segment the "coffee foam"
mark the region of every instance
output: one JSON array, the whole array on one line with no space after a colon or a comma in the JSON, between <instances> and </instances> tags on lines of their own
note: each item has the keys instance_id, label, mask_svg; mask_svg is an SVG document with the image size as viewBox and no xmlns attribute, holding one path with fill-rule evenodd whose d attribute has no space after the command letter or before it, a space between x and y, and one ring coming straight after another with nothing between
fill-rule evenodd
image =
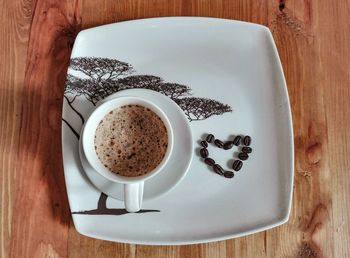
<instances>
[{"instance_id":1,"label":"coffee foam","mask_svg":"<svg viewBox=\"0 0 350 258\"><path fill-rule=\"evenodd\" d=\"M132 177L143 175L155 169L164 157L167 149L168 141L167 129L159 116L149 109L138 105L128 105L115 109L110 112L102 119L97 128L95 134L95 149L98 157L103 164L112 172L123 176Z\"/></svg>"}]
</instances>

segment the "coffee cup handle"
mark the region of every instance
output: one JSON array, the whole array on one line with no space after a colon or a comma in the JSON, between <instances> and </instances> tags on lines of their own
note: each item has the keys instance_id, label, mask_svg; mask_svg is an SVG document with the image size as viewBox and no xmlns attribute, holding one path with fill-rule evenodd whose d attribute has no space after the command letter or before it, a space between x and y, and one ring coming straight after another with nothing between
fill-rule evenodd
<instances>
[{"instance_id":1,"label":"coffee cup handle","mask_svg":"<svg viewBox=\"0 0 350 258\"><path fill-rule=\"evenodd\" d=\"M142 203L143 197L144 182L142 180L142 182L126 184L124 184L124 199L125 209L129 212L136 212L140 211Z\"/></svg>"}]
</instances>

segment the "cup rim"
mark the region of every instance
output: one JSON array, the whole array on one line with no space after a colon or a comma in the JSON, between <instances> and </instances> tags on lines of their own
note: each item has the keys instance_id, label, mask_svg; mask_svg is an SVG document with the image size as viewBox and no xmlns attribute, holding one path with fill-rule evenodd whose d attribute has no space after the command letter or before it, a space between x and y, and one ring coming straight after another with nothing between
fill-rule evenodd
<instances>
[{"instance_id":1,"label":"cup rim","mask_svg":"<svg viewBox=\"0 0 350 258\"><path fill-rule=\"evenodd\" d=\"M82 146L86 159L90 165L98 174L111 181L124 184L141 182L151 178L157 174L162 170L169 160L173 149L173 129L169 120L169 119L162 109L160 108L153 102L138 96L120 96L105 102L96 107L90 114L83 127L81 135L82 139ZM131 105L127 103L121 105L120 102L129 101L137 101L136 105L144 106L150 109L159 116L166 127L168 135L168 144L166 152L162 160L155 169L143 175L134 177L128 177L115 174L105 167L99 159L94 148L91 144L88 144L93 138L98 124L108 112L120 106ZM101 111L106 110L105 113Z\"/></svg>"}]
</instances>

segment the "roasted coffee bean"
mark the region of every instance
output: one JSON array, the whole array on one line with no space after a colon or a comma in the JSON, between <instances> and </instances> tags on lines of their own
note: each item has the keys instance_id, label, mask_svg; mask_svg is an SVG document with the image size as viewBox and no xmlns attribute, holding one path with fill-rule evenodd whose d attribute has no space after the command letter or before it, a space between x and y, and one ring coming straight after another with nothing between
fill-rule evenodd
<instances>
[{"instance_id":1,"label":"roasted coffee bean","mask_svg":"<svg viewBox=\"0 0 350 258\"><path fill-rule=\"evenodd\" d=\"M223 148L224 143L220 140L219 139L215 139L214 143L217 147L222 148Z\"/></svg>"},{"instance_id":2,"label":"roasted coffee bean","mask_svg":"<svg viewBox=\"0 0 350 258\"><path fill-rule=\"evenodd\" d=\"M208 147L208 143L205 141L201 141L201 146L202 144L203 148L207 148Z\"/></svg>"},{"instance_id":3,"label":"roasted coffee bean","mask_svg":"<svg viewBox=\"0 0 350 258\"><path fill-rule=\"evenodd\" d=\"M249 146L251 143L251 137L249 136L245 136L243 140L243 143L245 146Z\"/></svg>"},{"instance_id":4,"label":"roasted coffee bean","mask_svg":"<svg viewBox=\"0 0 350 258\"><path fill-rule=\"evenodd\" d=\"M250 157L249 156L247 153L243 152L242 152L238 154L238 158L242 160L246 160Z\"/></svg>"},{"instance_id":5,"label":"roasted coffee bean","mask_svg":"<svg viewBox=\"0 0 350 258\"><path fill-rule=\"evenodd\" d=\"M214 160L210 158L205 158L204 162L208 165L211 166L215 165L215 160Z\"/></svg>"},{"instance_id":6,"label":"roasted coffee bean","mask_svg":"<svg viewBox=\"0 0 350 258\"><path fill-rule=\"evenodd\" d=\"M213 167L213 168L215 172L216 173L220 175L223 175L224 174L224 170L219 164L215 164Z\"/></svg>"},{"instance_id":7,"label":"roasted coffee bean","mask_svg":"<svg viewBox=\"0 0 350 258\"><path fill-rule=\"evenodd\" d=\"M233 142L231 141L227 141L223 146L224 149L227 150L232 148L233 146Z\"/></svg>"},{"instance_id":8,"label":"roasted coffee bean","mask_svg":"<svg viewBox=\"0 0 350 258\"><path fill-rule=\"evenodd\" d=\"M240 150L245 153L251 153L252 152L252 148L250 147L244 147Z\"/></svg>"},{"instance_id":9,"label":"roasted coffee bean","mask_svg":"<svg viewBox=\"0 0 350 258\"><path fill-rule=\"evenodd\" d=\"M207 158L209 155L209 153L207 149L206 148L202 148L200 151L200 154L202 158Z\"/></svg>"},{"instance_id":10,"label":"roasted coffee bean","mask_svg":"<svg viewBox=\"0 0 350 258\"><path fill-rule=\"evenodd\" d=\"M235 160L232 166L232 167L235 171L239 171L242 167L243 166L243 162L239 160Z\"/></svg>"},{"instance_id":11,"label":"roasted coffee bean","mask_svg":"<svg viewBox=\"0 0 350 258\"><path fill-rule=\"evenodd\" d=\"M241 138L241 136L236 136L233 141L233 144L237 146L239 145Z\"/></svg>"},{"instance_id":12,"label":"roasted coffee bean","mask_svg":"<svg viewBox=\"0 0 350 258\"><path fill-rule=\"evenodd\" d=\"M225 171L224 173L224 177L229 178L233 178L234 176L234 172L230 171Z\"/></svg>"},{"instance_id":13,"label":"roasted coffee bean","mask_svg":"<svg viewBox=\"0 0 350 258\"><path fill-rule=\"evenodd\" d=\"M209 143L211 143L214 138L214 135L212 134L208 134L206 138L206 141Z\"/></svg>"}]
</instances>

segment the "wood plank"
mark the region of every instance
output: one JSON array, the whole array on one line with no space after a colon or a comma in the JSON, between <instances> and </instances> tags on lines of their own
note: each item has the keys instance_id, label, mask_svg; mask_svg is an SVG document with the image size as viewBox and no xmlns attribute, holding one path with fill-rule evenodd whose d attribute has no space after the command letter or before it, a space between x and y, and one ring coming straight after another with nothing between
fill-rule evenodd
<instances>
[{"instance_id":1,"label":"wood plank","mask_svg":"<svg viewBox=\"0 0 350 258\"><path fill-rule=\"evenodd\" d=\"M79 12L80 7L78 1L46 1L38 0L33 8L27 57L25 79L21 89L24 95L22 103L22 115L20 133L19 163L16 175L16 187L13 191L14 197L13 211L19 211L13 213L10 257L67 257L67 249L68 228L71 220L67 199L62 166L61 145L60 133L61 125L62 95L71 46L80 23Z\"/></svg>"},{"instance_id":2,"label":"wood plank","mask_svg":"<svg viewBox=\"0 0 350 258\"><path fill-rule=\"evenodd\" d=\"M316 62L320 63L319 77L322 81L314 87L322 87L324 91L325 112L327 127L328 152L324 154L328 158L329 162L328 170L322 182L320 182L322 189L325 185L329 185L331 193L328 200L330 204L327 210L326 220L330 220L329 224L332 227L326 227L325 223L321 221L317 227L315 238L320 245L326 246L324 254L326 258L332 252L334 257L350 257L350 220L349 215L350 204L349 200L350 192L350 180L349 176L350 166L349 156L350 152L350 115L349 117L350 104L349 100L350 94L350 50L349 46L350 34L350 23L348 16L350 5L349 1L344 1L334 4L318 3L319 9L318 27L317 32L319 36L318 55ZM321 17L329 17L325 20Z\"/></svg>"},{"instance_id":3,"label":"wood plank","mask_svg":"<svg viewBox=\"0 0 350 258\"><path fill-rule=\"evenodd\" d=\"M350 223L346 212L349 207L350 180L348 175L350 164L348 157L350 148L350 119L346 112L350 109L350 69L350 50L348 43L350 38L349 1L275 0L264 1L242 0L194 0L150 0L53 1L0 1L0 6L5 6L0 12L0 34L10 36L0 38L0 57L7 65L0 68L0 138L1 228L0 243L1 257L350 257ZM273 33L285 71L293 112L296 156L294 198L290 221L283 226L257 234L232 240L199 245L171 246L160 247L122 244L92 239L78 234L72 225L63 177L60 141L60 121L64 81L72 43L76 34L80 29L112 22L140 18L180 15L209 16L243 20L268 25Z\"/></svg>"},{"instance_id":4,"label":"wood plank","mask_svg":"<svg viewBox=\"0 0 350 258\"><path fill-rule=\"evenodd\" d=\"M0 190L1 196L0 207L0 257L8 257L10 252L11 224L13 216L13 195L15 191L15 187L17 160L22 103L22 87L24 79L25 65L30 20L31 14L30 9L31 3L27 1L1 1L0 2L0 58L1 62L0 75Z\"/></svg>"},{"instance_id":5,"label":"wood plank","mask_svg":"<svg viewBox=\"0 0 350 258\"><path fill-rule=\"evenodd\" d=\"M339 46L338 51L332 46L331 31L337 33L338 26L333 26L340 21L344 26L347 22L345 14L339 15L334 20L335 15L329 15L329 8L335 8L340 11L340 5L321 4L315 1L296 1L295 5L288 6L278 15L274 25L278 48L284 65L292 103L295 133L296 167L294 199L292 216L290 222L277 230L282 232L278 237L283 237L285 243L290 246L273 245L287 250L278 250L277 256L289 254L304 257L347 257L349 250L334 249L335 243L334 239L335 233L334 216L332 199L334 195L333 188L338 188L339 183L335 184L330 168L333 165L335 172L340 168L330 158L331 149L333 145L329 140L329 126L334 125L336 121L329 121L329 114L333 114L340 107L333 101L328 101L327 98L332 96L339 85L328 86L332 81L326 79L328 74L337 74L338 79L342 77L344 82L349 80L340 75L340 70L335 69L340 63L329 50L341 53L344 47ZM349 180L342 178L347 186L340 190L349 192ZM332 108L327 112L327 106ZM348 34L341 33L343 37ZM346 204L344 199L342 205Z\"/></svg>"}]
</instances>

